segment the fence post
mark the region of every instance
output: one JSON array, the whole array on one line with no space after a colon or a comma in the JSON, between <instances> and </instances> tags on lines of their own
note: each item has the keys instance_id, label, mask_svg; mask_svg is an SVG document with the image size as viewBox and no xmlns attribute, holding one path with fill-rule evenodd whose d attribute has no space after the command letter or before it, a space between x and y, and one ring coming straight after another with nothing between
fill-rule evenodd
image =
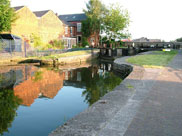
<instances>
[{"instance_id":1,"label":"fence post","mask_svg":"<svg viewBox=\"0 0 182 136\"><path fill-rule=\"evenodd\" d=\"M24 52L25 56L23 57L26 57L26 41L24 41Z\"/></svg>"},{"instance_id":2,"label":"fence post","mask_svg":"<svg viewBox=\"0 0 182 136\"><path fill-rule=\"evenodd\" d=\"M7 43L9 43L10 53L12 59L12 52L11 43L12 45L11 40Z\"/></svg>"}]
</instances>

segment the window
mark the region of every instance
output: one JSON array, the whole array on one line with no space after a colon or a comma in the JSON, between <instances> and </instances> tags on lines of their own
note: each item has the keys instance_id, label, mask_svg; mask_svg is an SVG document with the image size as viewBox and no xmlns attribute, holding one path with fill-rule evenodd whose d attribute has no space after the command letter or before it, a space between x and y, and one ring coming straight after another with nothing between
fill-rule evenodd
<instances>
[{"instance_id":1,"label":"window","mask_svg":"<svg viewBox=\"0 0 182 136\"><path fill-rule=\"evenodd\" d=\"M71 37L73 33L73 30L71 26L70 31Z\"/></svg>"},{"instance_id":2,"label":"window","mask_svg":"<svg viewBox=\"0 0 182 136\"><path fill-rule=\"evenodd\" d=\"M65 34L68 34L68 27L65 27Z\"/></svg>"},{"instance_id":3,"label":"window","mask_svg":"<svg viewBox=\"0 0 182 136\"><path fill-rule=\"evenodd\" d=\"M77 23L77 32L81 32L81 23Z\"/></svg>"}]
</instances>

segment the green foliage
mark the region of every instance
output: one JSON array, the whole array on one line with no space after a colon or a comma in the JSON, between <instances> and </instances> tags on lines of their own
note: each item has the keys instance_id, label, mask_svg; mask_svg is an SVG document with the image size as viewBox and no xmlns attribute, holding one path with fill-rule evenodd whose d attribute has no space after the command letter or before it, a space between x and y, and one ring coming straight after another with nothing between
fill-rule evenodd
<instances>
[{"instance_id":1,"label":"green foliage","mask_svg":"<svg viewBox=\"0 0 182 136\"><path fill-rule=\"evenodd\" d=\"M106 10L105 5L99 0L88 0L90 1L86 4L87 10L84 10L85 13L87 17L87 19L82 22L82 33L84 37L88 37L93 34L95 34L95 35L100 33L101 26L103 18L104 13Z\"/></svg>"},{"instance_id":2,"label":"green foliage","mask_svg":"<svg viewBox=\"0 0 182 136\"><path fill-rule=\"evenodd\" d=\"M14 94L13 90L9 90L5 89L4 91L4 89L0 91L0 132L1 136L4 132L8 132L8 128L11 127L11 123L12 123L16 115L16 111L19 106L20 105L22 101L18 97L14 96Z\"/></svg>"},{"instance_id":3,"label":"green foliage","mask_svg":"<svg viewBox=\"0 0 182 136\"><path fill-rule=\"evenodd\" d=\"M7 31L11 30L11 25L14 20L15 22L16 16L16 15L13 8L10 7L10 1L8 0L0 0L0 32Z\"/></svg>"},{"instance_id":4,"label":"green foliage","mask_svg":"<svg viewBox=\"0 0 182 136\"><path fill-rule=\"evenodd\" d=\"M33 34L32 33L31 38L33 41L33 42L35 49L37 47L41 47L42 45L42 41L40 37L41 36L35 35L37 34Z\"/></svg>"},{"instance_id":5,"label":"green foliage","mask_svg":"<svg viewBox=\"0 0 182 136\"><path fill-rule=\"evenodd\" d=\"M96 38L100 33L105 32L107 35L107 43L109 39L109 42L112 43L112 39L121 39L121 38L129 36L129 35L126 29L128 26L130 21L128 11L123 9L122 8L119 4L113 5L113 4L107 9L105 5L99 0L88 0L90 1L86 4L87 10L84 10L85 14L87 15L87 19L82 22L82 32L83 36L88 38L89 36L94 35L95 35L95 42L97 38Z\"/></svg>"},{"instance_id":6,"label":"green foliage","mask_svg":"<svg viewBox=\"0 0 182 136\"><path fill-rule=\"evenodd\" d=\"M91 28L92 30L91 18L88 17L86 20L82 21L82 33L83 37L84 37L88 38L91 34L91 30L92 32Z\"/></svg>"},{"instance_id":7,"label":"green foliage","mask_svg":"<svg viewBox=\"0 0 182 136\"><path fill-rule=\"evenodd\" d=\"M175 40L178 42L182 42L182 37Z\"/></svg>"},{"instance_id":8,"label":"green foliage","mask_svg":"<svg viewBox=\"0 0 182 136\"><path fill-rule=\"evenodd\" d=\"M82 37L82 47L84 47L88 45L89 45L88 41L86 37Z\"/></svg>"},{"instance_id":9,"label":"green foliage","mask_svg":"<svg viewBox=\"0 0 182 136\"><path fill-rule=\"evenodd\" d=\"M85 48L79 45L73 45L72 47L73 49L80 48Z\"/></svg>"},{"instance_id":10,"label":"green foliage","mask_svg":"<svg viewBox=\"0 0 182 136\"><path fill-rule=\"evenodd\" d=\"M104 23L104 29L107 35L109 40L111 41L111 39L120 39L127 36L125 35L127 34L124 34L123 30L128 27L130 21L129 18L128 12L127 10L123 10L121 6L119 5L111 5L106 15L105 14Z\"/></svg>"},{"instance_id":11,"label":"green foliage","mask_svg":"<svg viewBox=\"0 0 182 136\"><path fill-rule=\"evenodd\" d=\"M49 42L49 46L52 46L52 48L60 49L64 49L64 42L61 40L53 40Z\"/></svg>"},{"instance_id":12,"label":"green foliage","mask_svg":"<svg viewBox=\"0 0 182 136\"><path fill-rule=\"evenodd\" d=\"M118 85L121 83L122 79L114 74L115 73L110 72L110 73L107 72L103 74L96 73L95 72L93 77L93 73L94 69L88 69L84 68L86 69L82 69L81 75L82 79L82 81L86 86L86 90L81 94L85 96L85 101L86 101L91 105L97 101L103 96L107 93L111 91Z\"/></svg>"}]
</instances>

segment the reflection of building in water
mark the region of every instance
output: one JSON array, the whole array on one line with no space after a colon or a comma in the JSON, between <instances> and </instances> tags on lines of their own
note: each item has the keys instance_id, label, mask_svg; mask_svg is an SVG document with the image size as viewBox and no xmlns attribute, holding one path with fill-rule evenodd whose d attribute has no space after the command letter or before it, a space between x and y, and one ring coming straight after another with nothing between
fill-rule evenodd
<instances>
[{"instance_id":1,"label":"reflection of building in water","mask_svg":"<svg viewBox=\"0 0 182 136\"><path fill-rule=\"evenodd\" d=\"M100 65L100 69L102 69L104 71L112 71L113 69L113 62L104 62L106 63L101 63Z\"/></svg>"},{"instance_id":2,"label":"reflection of building in water","mask_svg":"<svg viewBox=\"0 0 182 136\"><path fill-rule=\"evenodd\" d=\"M38 68L29 66L8 66L4 67L1 67L0 70L0 89L5 88L10 88L8 87L12 88L18 84L24 81L25 79L26 81L26 77L32 74L32 72L38 70Z\"/></svg>"},{"instance_id":3,"label":"reflection of building in water","mask_svg":"<svg viewBox=\"0 0 182 136\"><path fill-rule=\"evenodd\" d=\"M23 100L23 105L29 106L34 102L34 98L35 99L41 96L41 97L54 98L57 94L59 90L63 87L63 81L65 76L64 73L57 73L53 71L50 71L45 69L41 69L35 73L33 77L28 77L27 80L14 87L14 94Z\"/></svg>"},{"instance_id":4,"label":"reflection of building in water","mask_svg":"<svg viewBox=\"0 0 182 136\"><path fill-rule=\"evenodd\" d=\"M22 99L22 104L28 106L29 106L33 103L35 99L45 97L50 98L54 98L57 94L59 90L63 87L63 81L65 80L64 84L67 86L71 86L84 88L85 84L85 78L89 77L92 78L96 75L98 74L98 67L96 66L91 67L87 68L82 68L66 71L68 70L56 72L51 70L47 70L42 68L38 69L40 68L33 66L19 66L15 67L9 67L2 69L0 69L0 75L3 75L3 78L7 77L5 81L4 79L2 83L0 79L0 90L4 84L3 88L9 87L13 89L15 95Z\"/></svg>"},{"instance_id":5,"label":"reflection of building in water","mask_svg":"<svg viewBox=\"0 0 182 136\"><path fill-rule=\"evenodd\" d=\"M85 69L86 73L84 74L88 74L91 73L91 77L93 78L98 72L98 70L99 70L97 65L95 66L94 66L86 68L75 69L73 70L65 71L65 80L67 81L82 82L83 80L83 76L87 76L85 75L82 74Z\"/></svg>"}]
</instances>

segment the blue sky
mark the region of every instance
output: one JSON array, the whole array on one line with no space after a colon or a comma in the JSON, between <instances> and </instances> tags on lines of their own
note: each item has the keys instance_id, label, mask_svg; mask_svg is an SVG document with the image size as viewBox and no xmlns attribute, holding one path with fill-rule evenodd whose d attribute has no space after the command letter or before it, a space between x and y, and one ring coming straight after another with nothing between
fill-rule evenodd
<instances>
[{"instance_id":1,"label":"blue sky","mask_svg":"<svg viewBox=\"0 0 182 136\"><path fill-rule=\"evenodd\" d=\"M182 1L180 0L111 0L101 0L107 5L108 5L112 2L113 3L119 3L125 8L129 10L131 21L132 21L129 28L129 32L131 33L133 39L134 38L146 37L151 38L158 38L166 41L173 40L177 38L182 37L182 17L181 19L182 7L181 9ZM87 0L11 0L11 5L14 6L18 6L25 5L27 6L33 11L45 10L50 9L59 14L64 14L81 13L85 7L85 3L89 1Z\"/></svg>"}]
</instances>

